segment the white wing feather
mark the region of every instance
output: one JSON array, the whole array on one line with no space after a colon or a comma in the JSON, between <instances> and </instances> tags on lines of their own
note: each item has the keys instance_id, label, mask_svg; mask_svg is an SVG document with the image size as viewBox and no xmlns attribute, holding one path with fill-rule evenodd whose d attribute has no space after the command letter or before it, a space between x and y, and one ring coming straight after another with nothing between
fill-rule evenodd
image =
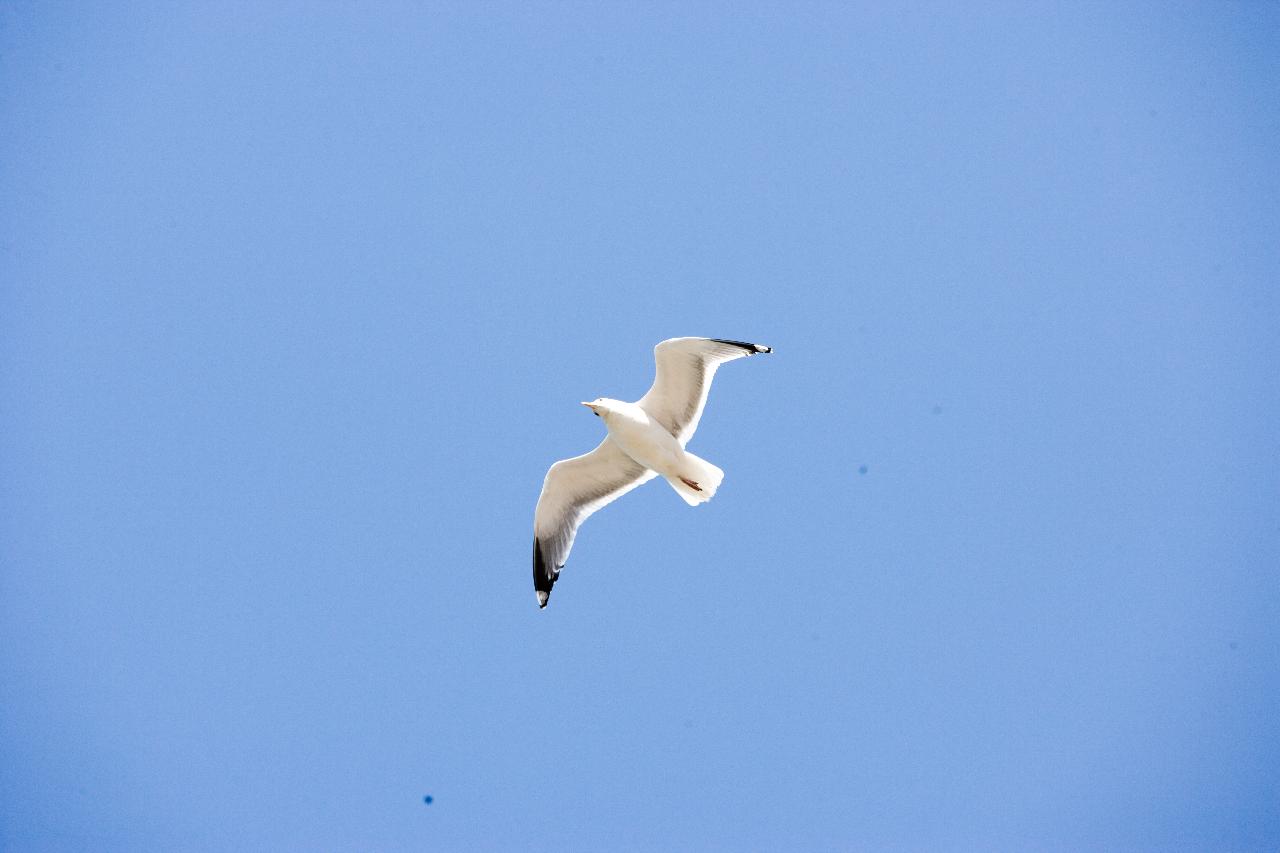
<instances>
[{"instance_id":1,"label":"white wing feather","mask_svg":"<svg viewBox=\"0 0 1280 853\"><path fill-rule=\"evenodd\" d=\"M636 487L657 476L655 472L636 463L607 436L596 448L587 454L556 462L548 471L535 511L533 573L539 604L545 606L549 593L569 555L579 526L592 514Z\"/></svg>"},{"instance_id":2,"label":"white wing feather","mask_svg":"<svg viewBox=\"0 0 1280 853\"><path fill-rule=\"evenodd\" d=\"M760 353L772 352L771 348L763 345L717 339L686 337L665 340L655 347L656 376L653 385L637 403L652 417L664 425L683 447L693 436L704 410L712 380L719 365L727 361Z\"/></svg>"}]
</instances>

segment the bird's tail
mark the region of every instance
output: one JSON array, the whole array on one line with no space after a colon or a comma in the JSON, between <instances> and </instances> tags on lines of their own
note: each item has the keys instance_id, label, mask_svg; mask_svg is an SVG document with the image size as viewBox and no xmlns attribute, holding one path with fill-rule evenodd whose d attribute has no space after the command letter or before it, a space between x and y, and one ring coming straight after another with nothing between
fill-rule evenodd
<instances>
[{"instance_id":1,"label":"bird's tail","mask_svg":"<svg viewBox=\"0 0 1280 853\"><path fill-rule=\"evenodd\" d=\"M684 452L678 475L666 478L678 495L690 505L695 506L709 501L715 494L724 477L724 472L716 466L690 453Z\"/></svg>"}]
</instances>

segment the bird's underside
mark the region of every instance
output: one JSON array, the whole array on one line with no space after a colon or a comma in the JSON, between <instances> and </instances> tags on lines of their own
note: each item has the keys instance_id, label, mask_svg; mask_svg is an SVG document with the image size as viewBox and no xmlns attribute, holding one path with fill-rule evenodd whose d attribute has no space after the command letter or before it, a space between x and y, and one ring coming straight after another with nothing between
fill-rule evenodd
<instances>
[{"instance_id":1,"label":"bird's underside","mask_svg":"<svg viewBox=\"0 0 1280 853\"><path fill-rule=\"evenodd\" d=\"M633 458L622 445L636 452L635 430L649 429L648 435L672 463L661 473L684 500L692 505L710 500L724 474L718 468L683 450L693 435L704 410L712 379L720 363L756 354L773 352L768 346L729 340L701 338L672 338L655 346L656 377L650 390L635 404L598 400L611 433L591 452L555 463L548 471L535 513L533 560L534 585L540 607L545 607L551 591L569 555L578 527L593 513L660 473ZM637 452L640 458L662 467L651 458Z\"/></svg>"}]
</instances>

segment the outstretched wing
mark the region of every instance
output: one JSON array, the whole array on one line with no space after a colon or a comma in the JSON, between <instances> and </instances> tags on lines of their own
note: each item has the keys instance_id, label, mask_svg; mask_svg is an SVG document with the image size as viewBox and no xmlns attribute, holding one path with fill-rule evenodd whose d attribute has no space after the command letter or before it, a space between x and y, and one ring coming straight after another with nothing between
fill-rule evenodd
<instances>
[{"instance_id":1,"label":"outstretched wing","mask_svg":"<svg viewBox=\"0 0 1280 853\"><path fill-rule=\"evenodd\" d=\"M534 585L540 607L545 607L551 590L570 553L579 525L592 514L636 487L657 476L655 472L637 463L617 446L610 437L606 437L597 448L586 454L557 462L548 470L535 512L533 559Z\"/></svg>"},{"instance_id":2,"label":"outstretched wing","mask_svg":"<svg viewBox=\"0 0 1280 853\"><path fill-rule=\"evenodd\" d=\"M758 344L718 339L686 337L665 340L655 347L656 375L653 385L638 403L650 416L661 422L683 447L693 437L704 409L712 380L719 365L724 362L760 353L770 353L772 348Z\"/></svg>"}]
</instances>

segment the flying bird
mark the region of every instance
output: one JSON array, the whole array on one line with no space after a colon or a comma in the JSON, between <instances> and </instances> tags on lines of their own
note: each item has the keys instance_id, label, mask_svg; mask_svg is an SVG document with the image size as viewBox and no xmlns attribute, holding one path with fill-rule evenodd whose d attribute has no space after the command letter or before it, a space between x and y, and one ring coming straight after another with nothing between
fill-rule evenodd
<instances>
[{"instance_id":1,"label":"flying bird","mask_svg":"<svg viewBox=\"0 0 1280 853\"><path fill-rule=\"evenodd\" d=\"M769 346L721 339L687 337L664 340L655 347L656 377L650 390L634 404L604 397L581 403L603 419L608 435L590 453L557 462L548 470L534 516L533 577L539 608L546 606L553 586L570 553L579 526L593 513L652 478L663 476L681 498L693 507L711 500L725 476L721 469L684 449L698 427L715 373L721 363L773 350Z\"/></svg>"}]
</instances>

